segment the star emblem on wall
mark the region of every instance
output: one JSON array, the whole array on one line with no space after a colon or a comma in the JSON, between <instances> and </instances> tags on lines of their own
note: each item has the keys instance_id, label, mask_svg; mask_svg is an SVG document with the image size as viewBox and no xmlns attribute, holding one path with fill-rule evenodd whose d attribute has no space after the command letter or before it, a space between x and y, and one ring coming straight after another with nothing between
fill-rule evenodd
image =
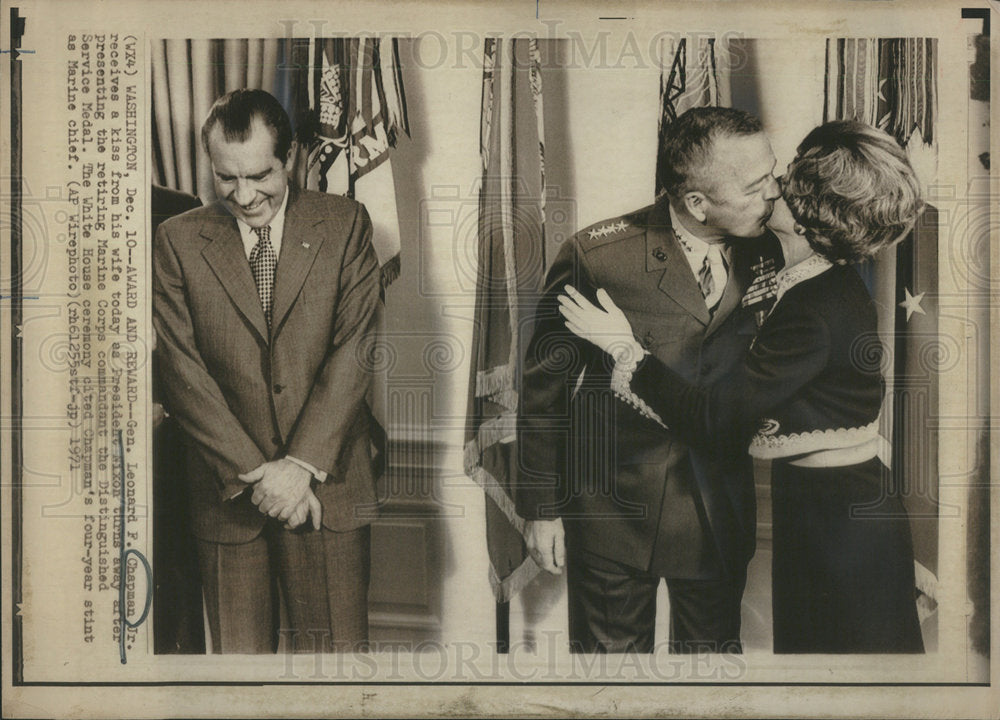
<instances>
[{"instance_id":1,"label":"star emblem on wall","mask_svg":"<svg viewBox=\"0 0 1000 720\"><path fill-rule=\"evenodd\" d=\"M910 289L905 287L905 300L898 305L906 310L906 320L908 323L915 312L926 316L926 311L922 308L920 304L925 295L923 292L916 295L911 294Z\"/></svg>"}]
</instances>

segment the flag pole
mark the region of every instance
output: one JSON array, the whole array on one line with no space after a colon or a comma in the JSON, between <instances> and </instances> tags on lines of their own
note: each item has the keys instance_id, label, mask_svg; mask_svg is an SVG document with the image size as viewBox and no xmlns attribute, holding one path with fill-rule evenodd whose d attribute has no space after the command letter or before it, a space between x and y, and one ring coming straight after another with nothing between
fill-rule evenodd
<instances>
[{"instance_id":1,"label":"flag pole","mask_svg":"<svg viewBox=\"0 0 1000 720\"><path fill-rule=\"evenodd\" d=\"M509 654L510 636L509 618L510 616L510 605L509 601L498 601L496 604L496 652L499 654Z\"/></svg>"}]
</instances>

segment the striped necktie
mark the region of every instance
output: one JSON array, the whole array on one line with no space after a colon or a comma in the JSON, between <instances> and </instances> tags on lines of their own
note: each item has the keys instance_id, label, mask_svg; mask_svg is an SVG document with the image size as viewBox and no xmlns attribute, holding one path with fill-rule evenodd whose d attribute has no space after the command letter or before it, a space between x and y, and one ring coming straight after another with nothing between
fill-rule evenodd
<instances>
[{"instance_id":1,"label":"striped necktie","mask_svg":"<svg viewBox=\"0 0 1000 720\"><path fill-rule=\"evenodd\" d=\"M699 283L706 300L706 304L710 310L714 310L722 298L727 280L727 273L725 260L723 254L723 248L721 244L714 243L709 246L699 274Z\"/></svg>"},{"instance_id":2,"label":"striped necktie","mask_svg":"<svg viewBox=\"0 0 1000 720\"><path fill-rule=\"evenodd\" d=\"M697 278L699 286L704 297L707 301L712 294L715 288L714 280L712 272L711 249L705 256Z\"/></svg>"},{"instance_id":3,"label":"striped necktie","mask_svg":"<svg viewBox=\"0 0 1000 720\"><path fill-rule=\"evenodd\" d=\"M270 226L265 226L252 229L260 238L251 251L249 261L261 301L268 328L271 327L274 284L277 258L270 240Z\"/></svg>"}]
</instances>

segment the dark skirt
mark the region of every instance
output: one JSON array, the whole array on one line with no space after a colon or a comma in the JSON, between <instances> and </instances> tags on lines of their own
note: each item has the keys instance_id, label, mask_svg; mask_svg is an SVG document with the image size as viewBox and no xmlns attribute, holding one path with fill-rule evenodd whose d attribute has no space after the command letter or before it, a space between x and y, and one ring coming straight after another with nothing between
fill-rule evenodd
<instances>
[{"instance_id":1,"label":"dark skirt","mask_svg":"<svg viewBox=\"0 0 1000 720\"><path fill-rule=\"evenodd\" d=\"M772 469L773 535L773 599L774 653L923 653L923 645L916 608L913 553L909 522L901 500L890 493L883 465L877 458L857 465L833 468L801 468L776 460Z\"/></svg>"}]
</instances>

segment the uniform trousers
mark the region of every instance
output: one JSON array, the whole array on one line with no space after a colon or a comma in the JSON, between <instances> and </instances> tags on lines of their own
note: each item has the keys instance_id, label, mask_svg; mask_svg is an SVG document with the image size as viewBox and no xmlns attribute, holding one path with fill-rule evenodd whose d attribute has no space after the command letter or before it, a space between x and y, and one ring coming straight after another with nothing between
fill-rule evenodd
<instances>
[{"instance_id":1,"label":"uniform trousers","mask_svg":"<svg viewBox=\"0 0 1000 720\"><path fill-rule=\"evenodd\" d=\"M568 610L571 652L653 653L655 640L656 596L661 576L578 550L567 557ZM672 653L722 652L742 653L740 638L741 603L746 577L745 570L737 575L720 574L715 577L694 579L666 578L670 604L670 633L669 648Z\"/></svg>"}]
</instances>

